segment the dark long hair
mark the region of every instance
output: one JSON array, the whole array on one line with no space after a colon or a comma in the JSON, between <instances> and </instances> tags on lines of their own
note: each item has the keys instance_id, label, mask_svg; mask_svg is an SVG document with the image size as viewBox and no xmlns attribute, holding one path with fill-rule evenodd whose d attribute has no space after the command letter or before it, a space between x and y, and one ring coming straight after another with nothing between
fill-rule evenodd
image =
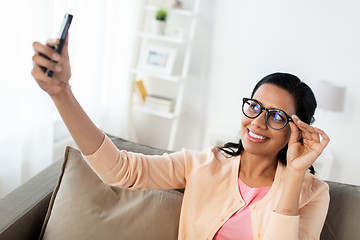
<instances>
[{"instance_id":1,"label":"dark long hair","mask_svg":"<svg viewBox=\"0 0 360 240\"><path fill-rule=\"evenodd\" d=\"M311 125L314 121L314 115L317 104L315 97L310 87L299 79L299 78L291 74L287 73L274 73L266 76L257 83L252 92L251 99L262 84L272 84L287 91L292 95L295 100L296 110L296 115L304 122ZM227 143L223 146L219 147L219 149L228 154L232 156L238 156L243 152L244 148L240 139L238 143L230 142ZM277 157L280 162L286 166L287 162L286 156L288 147L287 143L279 152ZM313 175L315 172L314 167L310 166L309 170Z\"/></svg>"}]
</instances>

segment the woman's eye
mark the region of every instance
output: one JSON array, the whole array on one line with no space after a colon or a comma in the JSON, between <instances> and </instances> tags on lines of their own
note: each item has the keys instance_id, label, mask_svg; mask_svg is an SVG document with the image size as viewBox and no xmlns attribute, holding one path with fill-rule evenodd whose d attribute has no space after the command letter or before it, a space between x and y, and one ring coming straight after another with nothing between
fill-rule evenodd
<instances>
[{"instance_id":1,"label":"woman's eye","mask_svg":"<svg viewBox=\"0 0 360 240\"><path fill-rule=\"evenodd\" d=\"M258 112L260 109L259 105L255 103L251 103L253 104L250 104L250 109L252 109L254 111Z\"/></svg>"},{"instance_id":2,"label":"woman's eye","mask_svg":"<svg viewBox=\"0 0 360 240\"><path fill-rule=\"evenodd\" d=\"M278 122L282 122L285 121L285 120L281 113L279 112L275 112L273 116L273 120Z\"/></svg>"}]
</instances>

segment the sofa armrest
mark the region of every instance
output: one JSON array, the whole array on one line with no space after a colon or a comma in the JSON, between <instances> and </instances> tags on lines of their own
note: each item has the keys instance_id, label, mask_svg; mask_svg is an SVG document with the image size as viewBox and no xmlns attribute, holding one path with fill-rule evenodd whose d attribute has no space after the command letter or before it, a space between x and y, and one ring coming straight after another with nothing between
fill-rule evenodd
<instances>
[{"instance_id":1,"label":"sofa armrest","mask_svg":"<svg viewBox=\"0 0 360 240\"><path fill-rule=\"evenodd\" d=\"M16 239L21 239L25 240L29 239L38 239L48 207L52 192L56 185L62 164L62 160L59 160L51 165L41 172L19 187L7 195L0 199L0 239L5 239L9 240Z\"/></svg>"}]
</instances>

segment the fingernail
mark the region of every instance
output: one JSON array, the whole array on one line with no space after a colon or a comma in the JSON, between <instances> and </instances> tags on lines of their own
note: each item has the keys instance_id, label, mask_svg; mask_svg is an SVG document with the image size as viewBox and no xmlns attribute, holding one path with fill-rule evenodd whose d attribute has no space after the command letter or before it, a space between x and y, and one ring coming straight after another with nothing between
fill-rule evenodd
<instances>
[{"instance_id":1,"label":"fingernail","mask_svg":"<svg viewBox=\"0 0 360 240\"><path fill-rule=\"evenodd\" d=\"M52 56L53 60L57 61L60 60L60 55L56 53L52 54Z\"/></svg>"},{"instance_id":2,"label":"fingernail","mask_svg":"<svg viewBox=\"0 0 360 240\"><path fill-rule=\"evenodd\" d=\"M55 71L58 72L59 72L63 69L59 66L57 64L55 67Z\"/></svg>"}]
</instances>

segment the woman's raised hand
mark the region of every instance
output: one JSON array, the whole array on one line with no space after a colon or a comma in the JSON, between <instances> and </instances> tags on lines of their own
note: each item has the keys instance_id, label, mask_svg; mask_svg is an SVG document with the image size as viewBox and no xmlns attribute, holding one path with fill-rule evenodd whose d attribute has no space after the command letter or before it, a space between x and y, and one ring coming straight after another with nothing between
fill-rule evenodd
<instances>
[{"instance_id":1,"label":"woman's raised hand","mask_svg":"<svg viewBox=\"0 0 360 240\"><path fill-rule=\"evenodd\" d=\"M68 88L70 88L69 81L71 74L71 70L69 61L68 48L68 37L63 47L61 55L56 52L53 48L54 46L59 44L59 39L55 40L50 40L44 45L38 42L33 43L34 54L32 58L33 62L33 68L31 73L34 78L37 82L40 87L51 96L57 95ZM45 73L44 68L52 70L54 72L52 77L48 77ZM52 59L53 61L49 60Z\"/></svg>"},{"instance_id":2,"label":"woman's raised hand","mask_svg":"<svg viewBox=\"0 0 360 240\"><path fill-rule=\"evenodd\" d=\"M330 140L325 132L317 128L311 126L307 124L302 121L295 115L292 116L294 123L290 121L291 133L288 145L287 158L287 168L291 168L293 170L305 173L309 167L313 164L325 148ZM302 144L299 140L301 136L302 140Z\"/></svg>"}]
</instances>

